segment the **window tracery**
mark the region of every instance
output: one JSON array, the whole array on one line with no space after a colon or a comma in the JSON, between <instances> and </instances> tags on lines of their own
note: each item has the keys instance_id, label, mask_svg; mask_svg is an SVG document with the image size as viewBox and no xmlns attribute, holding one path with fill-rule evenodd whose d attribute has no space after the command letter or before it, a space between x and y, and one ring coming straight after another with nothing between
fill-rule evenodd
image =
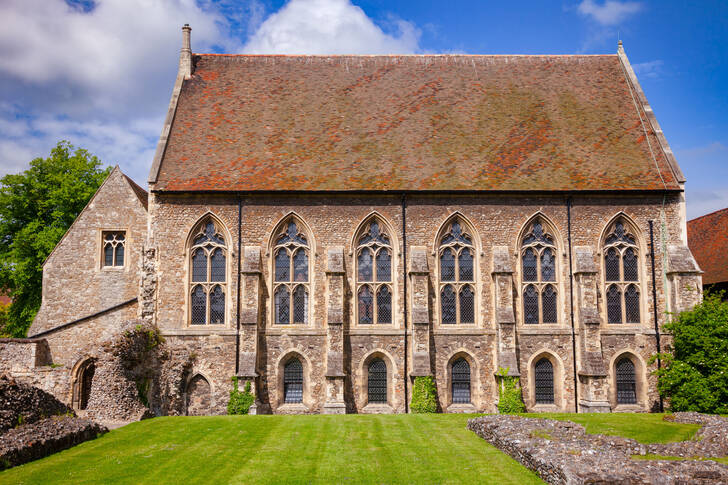
<instances>
[{"instance_id":1,"label":"window tracery","mask_svg":"<svg viewBox=\"0 0 728 485\"><path fill-rule=\"evenodd\" d=\"M190 263L190 324L195 325L218 324L224 324L226 317L225 307L227 288L227 246L221 229L209 216L195 228L189 253Z\"/></svg>"},{"instance_id":2,"label":"window tracery","mask_svg":"<svg viewBox=\"0 0 728 485\"><path fill-rule=\"evenodd\" d=\"M473 243L472 236L463 230L463 225L459 219L455 219L449 226L447 232L441 237L438 251L439 271L440 318L441 324L475 324L475 249Z\"/></svg>"},{"instance_id":3,"label":"window tracery","mask_svg":"<svg viewBox=\"0 0 728 485\"><path fill-rule=\"evenodd\" d=\"M299 229L296 221L291 219L284 226L284 230L275 237L273 278L274 312L274 323L279 324L308 324L309 304L309 248L307 237Z\"/></svg>"},{"instance_id":4,"label":"window tracery","mask_svg":"<svg viewBox=\"0 0 728 485\"><path fill-rule=\"evenodd\" d=\"M105 231L103 234L103 267L124 267L125 251L125 231Z\"/></svg>"},{"instance_id":5,"label":"window tracery","mask_svg":"<svg viewBox=\"0 0 728 485\"><path fill-rule=\"evenodd\" d=\"M602 250L604 259L605 293L606 298L607 320L609 324L632 323L640 323L639 259L639 250L634 233L630 229L629 225L623 218L619 218L612 225L604 241Z\"/></svg>"},{"instance_id":6,"label":"window tracery","mask_svg":"<svg viewBox=\"0 0 728 485\"><path fill-rule=\"evenodd\" d=\"M522 290L524 323L528 324L551 323L558 323L558 303L556 258L557 250L553 235L546 231L544 222L539 218L532 223L527 234L523 238L521 242Z\"/></svg>"},{"instance_id":7,"label":"window tracery","mask_svg":"<svg viewBox=\"0 0 728 485\"><path fill-rule=\"evenodd\" d=\"M393 315L392 308L392 249L389 235L381 229L380 222L375 219L368 224L364 233L360 235L357 242L356 256L356 267L357 309L358 323L362 325L375 324L391 324Z\"/></svg>"}]
</instances>

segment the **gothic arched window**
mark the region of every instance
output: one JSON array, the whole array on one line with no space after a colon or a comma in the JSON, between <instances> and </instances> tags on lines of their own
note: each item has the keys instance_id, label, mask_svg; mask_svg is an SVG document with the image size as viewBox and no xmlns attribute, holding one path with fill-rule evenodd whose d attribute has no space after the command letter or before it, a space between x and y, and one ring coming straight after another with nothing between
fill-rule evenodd
<instances>
[{"instance_id":1,"label":"gothic arched window","mask_svg":"<svg viewBox=\"0 0 728 485\"><path fill-rule=\"evenodd\" d=\"M470 374L470 367L467 361L463 358L458 358L452 365L452 403L471 403Z\"/></svg>"},{"instance_id":2,"label":"gothic arched window","mask_svg":"<svg viewBox=\"0 0 728 485\"><path fill-rule=\"evenodd\" d=\"M475 323L475 249L473 243L472 236L463 230L463 224L456 218L449 226L447 232L441 237L438 251L439 271L440 320L442 324L470 324Z\"/></svg>"},{"instance_id":3,"label":"gothic arched window","mask_svg":"<svg viewBox=\"0 0 728 485\"><path fill-rule=\"evenodd\" d=\"M368 403L387 403L387 370L385 362L381 359L377 358L372 360L368 367Z\"/></svg>"},{"instance_id":4,"label":"gothic arched window","mask_svg":"<svg viewBox=\"0 0 728 485\"><path fill-rule=\"evenodd\" d=\"M550 360L544 357L537 362L534 367L535 393L535 400L536 404L554 404L554 383L553 366Z\"/></svg>"},{"instance_id":5,"label":"gothic arched window","mask_svg":"<svg viewBox=\"0 0 728 485\"><path fill-rule=\"evenodd\" d=\"M284 403L301 403L303 400L303 370L301 362L296 358L294 358L285 364L284 371Z\"/></svg>"},{"instance_id":6,"label":"gothic arched window","mask_svg":"<svg viewBox=\"0 0 728 485\"><path fill-rule=\"evenodd\" d=\"M299 229L297 224L294 220L290 220L283 226L284 230L276 236L273 252L274 263L273 276L274 320L275 324L303 324L308 323L309 306L309 247L306 236Z\"/></svg>"},{"instance_id":7,"label":"gothic arched window","mask_svg":"<svg viewBox=\"0 0 728 485\"><path fill-rule=\"evenodd\" d=\"M190 263L190 281L189 285L190 309L190 324L194 325L217 324L225 324L226 316L227 272L227 248L222 229L212 218L208 217L199 223L193 232L189 253Z\"/></svg>"},{"instance_id":8,"label":"gothic arched window","mask_svg":"<svg viewBox=\"0 0 728 485\"><path fill-rule=\"evenodd\" d=\"M359 324L391 324L393 315L392 306L392 249L389 236L381 228L380 223L376 220L372 220L368 225L365 232L359 236L357 243L356 260L357 311Z\"/></svg>"},{"instance_id":9,"label":"gothic arched window","mask_svg":"<svg viewBox=\"0 0 728 485\"><path fill-rule=\"evenodd\" d=\"M635 368L633 363L629 358L625 357L617 361L616 369L617 404L634 404L637 402L636 395L636 385Z\"/></svg>"},{"instance_id":10,"label":"gothic arched window","mask_svg":"<svg viewBox=\"0 0 728 485\"><path fill-rule=\"evenodd\" d=\"M540 219L536 219L531 225L528 232L521 241L522 289L524 323L528 324L551 323L558 323L557 271L556 262L557 251L553 236L545 230L544 224Z\"/></svg>"},{"instance_id":11,"label":"gothic arched window","mask_svg":"<svg viewBox=\"0 0 728 485\"><path fill-rule=\"evenodd\" d=\"M602 249L604 260L605 295L608 323L616 324L623 323L640 323L639 261L639 251L634 232L629 230L629 225L624 219L620 218L613 223L604 240Z\"/></svg>"}]
</instances>

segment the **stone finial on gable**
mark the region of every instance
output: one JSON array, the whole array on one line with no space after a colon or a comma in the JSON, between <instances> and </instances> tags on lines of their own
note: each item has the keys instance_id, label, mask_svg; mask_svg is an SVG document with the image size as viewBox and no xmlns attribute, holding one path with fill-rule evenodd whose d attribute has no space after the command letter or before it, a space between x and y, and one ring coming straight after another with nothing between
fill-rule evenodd
<instances>
[{"instance_id":1,"label":"stone finial on gable","mask_svg":"<svg viewBox=\"0 0 728 485\"><path fill-rule=\"evenodd\" d=\"M179 68L178 75L188 78L192 76L192 63L191 40L191 27L187 23L182 28L182 39L183 37L182 47L180 53Z\"/></svg>"}]
</instances>

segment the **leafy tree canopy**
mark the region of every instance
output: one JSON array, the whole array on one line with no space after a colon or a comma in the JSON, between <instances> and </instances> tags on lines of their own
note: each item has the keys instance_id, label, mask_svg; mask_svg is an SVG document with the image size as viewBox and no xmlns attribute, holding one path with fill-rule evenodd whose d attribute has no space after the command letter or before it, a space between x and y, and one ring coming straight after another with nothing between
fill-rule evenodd
<instances>
[{"instance_id":1,"label":"leafy tree canopy","mask_svg":"<svg viewBox=\"0 0 728 485\"><path fill-rule=\"evenodd\" d=\"M662 395L670 399L670 406L673 411L693 411L724 414L728 412L728 302L722 301L722 294L706 294L703 301L692 310L679 314L677 318L664 326L665 330L671 333L674 339L672 352L662 354L664 366L658 373L658 388Z\"/></svg>"},{"instance_id":2,"label":"leafy tree canopy","mask_svg":"<svg viewBox=\"0 0 728 485\"><path fill-rule=\"evenodd\" d=\"M42 264L46 258L110 172L110 168L103 169L99 159L65 141L60 141L47 158L37 158L31 161L29 169L19 174L9 174L0 179L0 286L14 299L7 313L7 323L0 331L5 336L24 337L41 304Z\"/></svg>"}]
</instances>

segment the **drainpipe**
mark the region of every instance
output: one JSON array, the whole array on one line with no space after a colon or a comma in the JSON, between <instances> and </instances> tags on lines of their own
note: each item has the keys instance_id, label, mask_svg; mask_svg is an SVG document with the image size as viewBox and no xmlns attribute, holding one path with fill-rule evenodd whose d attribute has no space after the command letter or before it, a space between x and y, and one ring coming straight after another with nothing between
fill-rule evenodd
<instances>
[{"instance_id":1,"label":"drainpipe","mask_svg":"<svg viewBox=\"0 0 728 485\"><path fill-rule=\"evenodd\" d=\"M578 383L576 365L577 365L576 358L575 326L574 315L573 279L572 248L571 223L571 215L572 197L568 196L566 201L567 205L567 230L568 250L569 272L570 309L571 330L572 340L572 357L573 375L574 387L575 413L579 413L578 400Z\"/></svg>"},{"instance_id":2,"label":"drainpipe","mask_svg":"<svg viewBox=\"0 0 728 485\"><path fill-rule=\"evenodd\" d=\"M655 263L654 238L653 221L649 219L650 237L650 251L651 265L652 287L653 308L654 316L655 337L656 341L657 357L658 370L661 370L661 359L660 355L661 349L660 335L658 319L657 297L656 292L656 278ZM664 407L663 398L660 392L659 397L659 406L660 412L664 412Z\"/></svg>"},{"instance_id":3,"label":"drainpipe","mask_svg":"<svg viewBox=\"0 0 728 485\"><path fill-rule=\"evenodd\" d=\"M241 261L242 257L241 250L241 234L242 230L241 226L242 204L241 196L238 196L238 230L237 253L237 280L236 325L236 344L235 367L235 375L237 376L239 372L240 330L240 326L241 284L240 278L241 272Z\"/></svg>"},{"instance_id":4,"label":"drainpipe","mask_svg":"<svg viewBox=\"0 0 728 485\"><path fill-rule=\"evenodd\" d=\"M404 280L403 280L404 324L404 391L405 413L409 413L408 394L408 364L407 366L408 348L407 338L408 330L408 310L407 287L408 278L407 275L407 254L406 231L406 195L404 192L401 197L402 225L403 268Z\"/></svg>"}]
</instances>

